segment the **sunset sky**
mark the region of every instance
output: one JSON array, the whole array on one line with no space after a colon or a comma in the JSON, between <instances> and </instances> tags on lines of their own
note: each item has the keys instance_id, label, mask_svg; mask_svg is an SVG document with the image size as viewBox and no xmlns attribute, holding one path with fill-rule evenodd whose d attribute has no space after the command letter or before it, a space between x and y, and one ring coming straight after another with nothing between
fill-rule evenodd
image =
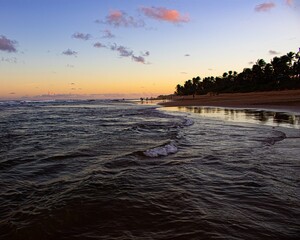
<instances>
[{"instance_id":1,"label":"sunset sky","mask_svg":"<svg viewBox=\"0 0 300 240\"><path fill-rule=\"evenodd\" d=\"M261 58L268 62L276 55L280 56L290 51L297 52L300 46L300 0L151 0L0 0L0 99L6 99L59 97L72 98L80 96L84 98L131 98L173 93L176 85L194 77L217 76L228 70L239 71Z\"/></svg>"}]
</instances>

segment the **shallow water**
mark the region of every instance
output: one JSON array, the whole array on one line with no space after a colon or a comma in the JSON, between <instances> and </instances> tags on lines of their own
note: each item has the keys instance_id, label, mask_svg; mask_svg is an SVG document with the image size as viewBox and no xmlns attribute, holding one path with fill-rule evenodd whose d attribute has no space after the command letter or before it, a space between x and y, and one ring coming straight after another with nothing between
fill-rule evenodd
<instances>
[{"instance_id":1,"label":"shallow water","mask_svg":"<svg viewBox=\"0 0 300 240\"><path fill-rule=\"evenodd\" d=\"M298 239L300 226L299 160L300 152L300 143L299 116L288 115L288 121L273 121L268 113L268 121L257 121L256 116L262 114L255 111L245 120L225 116L243 115L232 110L226 115L213 115L212 111L222 112L218 110L203 110L180 109L180 113L151 106L137 105L123 102L101 101L90 102L85 101L63 102L33 103L7 102L0 104L0 239Z\"/></svg>"}]
</instances>

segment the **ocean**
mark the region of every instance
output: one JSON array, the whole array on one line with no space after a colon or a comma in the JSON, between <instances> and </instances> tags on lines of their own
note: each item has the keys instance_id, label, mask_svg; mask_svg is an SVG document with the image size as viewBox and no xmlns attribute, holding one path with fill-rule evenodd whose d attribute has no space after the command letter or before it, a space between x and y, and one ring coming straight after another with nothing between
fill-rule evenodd
<instances>
[{"instance_id":1,"label":"ocean","mask_svg":"<svg viewBox=\"0 0 300 240\"><path fill-rule=\"evenodd\" d=\"M133 102L96 100L92 101L0 101L0 239L110 239L114 240L141 239L299 239L300 233L300 117L294 114L273 111L192 107L164 108L149 104L138 104Z\"/></svg>"}]
</instances>

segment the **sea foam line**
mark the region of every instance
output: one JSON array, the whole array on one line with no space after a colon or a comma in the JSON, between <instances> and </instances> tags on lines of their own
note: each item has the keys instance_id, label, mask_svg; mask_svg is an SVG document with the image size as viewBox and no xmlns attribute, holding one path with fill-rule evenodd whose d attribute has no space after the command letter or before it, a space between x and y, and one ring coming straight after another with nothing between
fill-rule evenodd
<instances>
[{"instance_id":1,"label":"sea foam line","mask_svg":"<svg viewBox=\"0 0 300 240\"><path fill-rule=\"evenodd\" d=\"M143 153L145 156L153 158L163 156L167 156L171 154L174 154L178 152L178 150L177 146L173 143L169 143L169 144L163 146L157 147L144 151Z\"/></svg>"}]
</instances>

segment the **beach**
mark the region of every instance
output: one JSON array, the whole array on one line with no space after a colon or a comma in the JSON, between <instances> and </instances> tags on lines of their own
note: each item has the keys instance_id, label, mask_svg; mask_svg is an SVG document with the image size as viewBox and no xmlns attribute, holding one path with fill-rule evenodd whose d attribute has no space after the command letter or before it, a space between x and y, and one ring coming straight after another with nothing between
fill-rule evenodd
<instances>
[{"instance_id":1,"label":"beach","mask_svg":"<svg viewBox=\"0 0 300 240\"><path fill-rule=\"evenodd\" d=\"M262 92L240 93L224 93L216 95L212 94L204 95L196 95L193 99L193 96L173 96L171 100L158 103L164 107L187 106L202 106L217 107L240 108L245 108L264 109L284 111L300 113L300 90L287 90L285 91L276 91Z\"/></svg>"}]
</instances>

